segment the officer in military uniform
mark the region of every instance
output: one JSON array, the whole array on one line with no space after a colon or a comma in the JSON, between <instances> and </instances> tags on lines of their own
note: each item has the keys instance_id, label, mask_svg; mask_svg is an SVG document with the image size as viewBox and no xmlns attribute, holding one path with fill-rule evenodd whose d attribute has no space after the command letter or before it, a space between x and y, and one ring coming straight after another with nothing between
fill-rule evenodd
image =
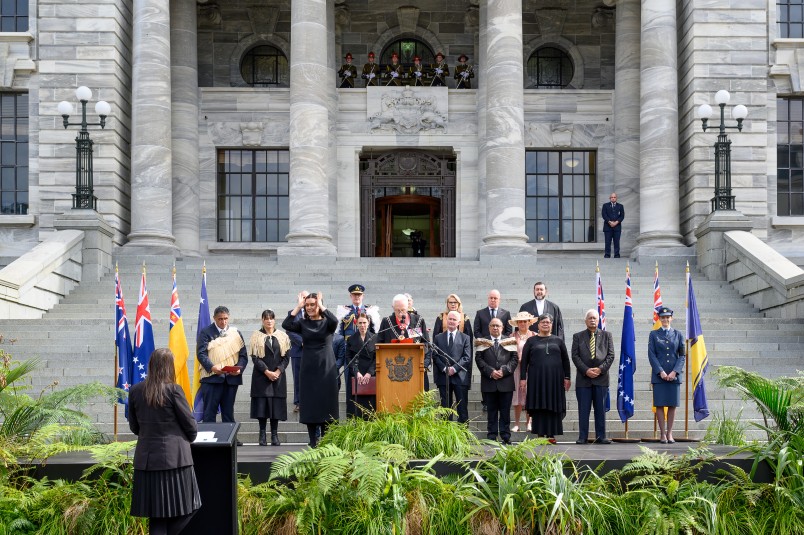
<instances>
[{"instance_id":1,"label":"officer in military uniform","mask_svg":"<svg viewBox=\"0 0 804 535\"><path fill-rule=\"evenodd\" d=\"M474 73L472 65L467 65L468 57L463 53L459 58L459 65L455 67L454 77L457 82L456 87L458 89L471 89L471 83L470 79L474 77Z\"/></svg>"},{"instance_id":2,"label":"officer in military uniform","mask_svg":"<svg viewBox=\"0 0 804 535\"><path fill-rule=\"evenodd\" d=\"M354 88L355 79L357 75L356 71L357 67L351 63L353 58L351 53L347 53L345 57L345 62L338 71L338 74L341 78L341 82L338 88Z\"/></svg>"},{"instance_id":3,"label":"officer in military uniform","mask_svg":"<svg viewBox=\"0 0 804 535\"><path fill-rule=\"evenodd\" d=\"M338 305L336 313L339 323L336 332L344 337L346 344L351 336L357 333L357 320L360 313L365 313L369 319L368 333L375 333L380 321L379 308L374 305L364 305L363 300L365 288L362 284L353 284L347 288L352 302L348 305ZM350 363L344 362L344 379L346 386L346 407L347 417L354 416L355 412L354 398L351 390Z\"/></svg>"},{"instance_id":4,"label":"officer in military uniform","mask_svg":"<svg viewBox=\"0 0 804 535\"><path fill-rule=\"evenodd\" d=\"M364 64L361 77L366 80L366 87L379 85L379 78L380 70L379 66L374 62L375 56L374 52L369 52L368 57L368 63Z\"/></svg>"},{"instance_id":5,"label":"officer in military uniform","mask_svg":"<svg viewBox=\"0 0 804 535\"><path fill-rule=\"evenodd\" d=\"M651 381L653 388L653 404L656 408L656 416L661 434L660 443L674 443L672 432L676 407L679 406L681 376L685 363L685 342L684 335L679 331L671 327L673 311L667 307L661 307L658 312L661 323L661 328L651 331L649 336L648 349L648 356L652 371L651 376ZM665 421L665 408L668 415Z\"/></svg>"},{"instance_id":6,"label":"officer in military uniform","mask_svg":"<svg viewBox=\"0 0 804 535\"><path fill-rule=\"evenodd\" d=\"M426 75L425 69L421 63L421 58L418 56L414 56L413 60L414 62L413 66L410 68L409 77L412 81L412 85L417 86L424 86L424 79Z\"/></svg>"},{"instance_id":7,"label":"officer in military uniform","mask_svg":"<svg viewBox=\"0 0 804 535\"><path fill-rule=\"evenodd\" d=\"M399 62L399 56L395 51L391 57L391 64L386 66L386 70L385 74L387 81L385 85L388 86L392 85L395 86L400 86L402 77L404 73L403 67Z\"/></svg>"},{"instance_id":8,"label":"officer in military uniform","mask_svg":"<svg viewBox=\"0 0 804 535\"><path fill-rule=\"evenodd\" d=\"M445 61L444 53L438 52L435 57L436 63L431 66L431 73L433 77L430 86L446 86L445 78L449 76L449 69L447 64Z\"/></svg>"}]
</instances>

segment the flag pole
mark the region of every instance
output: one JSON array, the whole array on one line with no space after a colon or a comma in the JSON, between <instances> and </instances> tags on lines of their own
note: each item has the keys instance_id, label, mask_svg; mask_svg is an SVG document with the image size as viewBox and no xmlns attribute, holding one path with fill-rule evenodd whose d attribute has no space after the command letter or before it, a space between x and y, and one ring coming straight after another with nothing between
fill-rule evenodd
<instances>
[{"instance_id":1,"label":"flag pole","mask_svg":"<svg viewBox=\"0 0 804 535\"><path fill-rule=\"evenodd\" d=\"M118 409L119 401L115 401L114 405L113 418L113 432L114 442L117 442L118 436ZM114 361L114 386L117 387L119 361L118 348L115 342Z\"/></svg>"},{"instance_id":2,"label":"flag pole","mask_svg":"<svg viewBox=\"0 0 804 535\"><path fill-rule=\"evenodd\" d=\"M685 328L685 423L684 429L685 433L685 440L689 440L689 391L690 369L689 355L690 343L686 333L690 330ZM690 275L689 262L687 260L685 274L685 320L688 324L690 320L689 315L689 287Z\"/></svg>"}]
</instances>

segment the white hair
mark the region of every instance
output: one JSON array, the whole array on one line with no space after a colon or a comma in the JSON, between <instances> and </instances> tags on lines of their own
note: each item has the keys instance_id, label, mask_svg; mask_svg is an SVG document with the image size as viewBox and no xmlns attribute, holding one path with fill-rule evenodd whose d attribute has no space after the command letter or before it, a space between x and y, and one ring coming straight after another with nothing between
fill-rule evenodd
<instances>
[{"instance_id":1,"label":"white hair","mask_svg":"<svg viewBox=\"0 0 804 535\"><path fill-rule=\"evenodd\" d=\"M599 320L599 314L596 308L591 308L587 310L584 316L584 319L586 319L589 315L593 313Z\"/></svg>"},{"instance_id":2,"label":"white hair","mask_svg":"<svg viewBox=\"0 0 804 535\"><path fill-rule=\"evenodd\" d=\"M392 304L392 306L398 302L403 303L407 306L408 302L408 297L404 294L398 294L393 297Z\"/></svg>"}]
</instances>

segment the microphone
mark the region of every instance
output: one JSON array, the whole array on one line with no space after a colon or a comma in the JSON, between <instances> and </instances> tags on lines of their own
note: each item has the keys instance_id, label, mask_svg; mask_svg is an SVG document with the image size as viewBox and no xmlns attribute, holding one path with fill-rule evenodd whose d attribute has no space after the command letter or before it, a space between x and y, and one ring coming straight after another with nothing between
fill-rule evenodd
<instances>
[{"instance_id":1,"label":"microphone","mask_svg":"<svg viewBox=\"0 0 804 535\"><path fill-rule=\"evenodd\" d=\"M407 328L408 318L407 314L403 313L400 317L400 325L402 329L406 329Z\"/></svg>"}]
</instances>

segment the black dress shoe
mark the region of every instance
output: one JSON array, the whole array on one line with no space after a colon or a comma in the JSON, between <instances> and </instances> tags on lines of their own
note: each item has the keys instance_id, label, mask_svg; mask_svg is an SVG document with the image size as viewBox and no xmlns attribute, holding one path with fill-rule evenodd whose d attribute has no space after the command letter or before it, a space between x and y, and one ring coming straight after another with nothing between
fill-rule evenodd
<instances>
[{"instance_id":1,"label":"black dress shoe","mask_svg":"<svg viewBox=\"0 0 804 535\"><path fill-rule=\"evenodd\" d=\"M271 435L271 446L280 446L281 444L278 437L278 433L276 432L272 432Z\"/></svg>"},{"instance_id":2,"label":"black dress shoe","mask_svg":"<svg viewBox=\"0 0 804 535\"><path fill-rule=\"evenodd\" d=\"M594 444L611 444L612 442L613 441L609 438L603 438L601 439L595 440Z\"/></svg>"},{"instance_id":3,"label":"black dress shoe","mask_svg":"<svg viewBox=\"0 0 804 535\"><path fill-rule=\"evenodd\" d=\"M510 440L511 439L502 439L501 443L504 445L510 445L512 444Z\"/></svg>"},{"instance_id":4,"label":"black dress shoe","mask_svg":"<svg viewBox=\"0 0 804 535\"><path fill-rule=\"evenodd\" d=\"M267 442L266 431L264 430L260 430L259 432L258 445L261 446L267 446Z\"/></svg>"},{"instance_id":5,"label":"black dress shoe","mask_svg":"<svg viewBox=\"0 0 804 535\"><path fill-rule=\"evenodd\" d=\"M575 441L575 443L580 445L581 444L586 444L588 443L587 439L579 439Z\"/></svg>"},{"instance_id":6,"label":"black dress shoe","mask_svg":"<svg viewBox=\"0 0 804 535\"><path fill-rule=\"evenodd\" d=\"M604 255L604 258L610 258L610 255Z\"/></svg>"},{"instance_id":7,"label":"black dress shoe","mask_svg":"<svg viewBox=\"0 0 804 535\"><path fill-rule=\"evenodd\" d=\"M619 254L615 254L614 257L615 258L620 258L620 255Z\"/></svg>"}]
</instances>

